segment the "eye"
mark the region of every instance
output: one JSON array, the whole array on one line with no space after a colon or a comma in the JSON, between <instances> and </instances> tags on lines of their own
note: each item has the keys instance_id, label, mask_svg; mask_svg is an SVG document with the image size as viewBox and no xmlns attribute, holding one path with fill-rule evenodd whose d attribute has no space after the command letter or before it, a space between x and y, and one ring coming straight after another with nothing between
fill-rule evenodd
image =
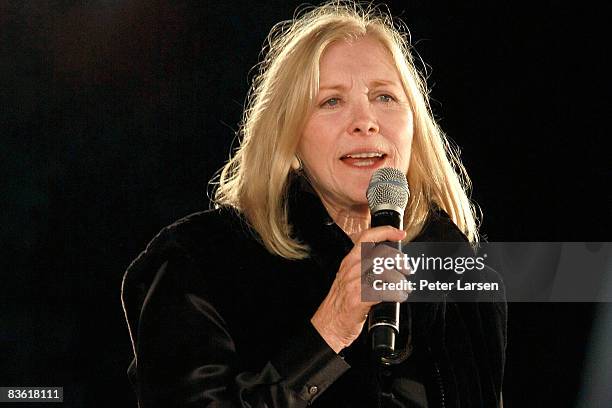
<instances>
[{"instance_id":1,"label":"eye","mask_svg":"<svg viewBox=\"0 0 612 408\"><path fill-rule=\"evenodd\" d=\"M338 106L340 102L340 98L335 97L327 99L325 102L324 101L321 105L321 107L333 107L331 108Z\"/></svg>"},{"instance_id":2,"label":"eye","mask_svg":"<svg viewBox=\"0 0 612 408\"><path fill-rule=\"evenodd\" d=\"M382 94L382 95L377 96L377 99L382 102L387 103L395 101L395 99L390 95L386 94Z\"/></svg>"}]
</instances>

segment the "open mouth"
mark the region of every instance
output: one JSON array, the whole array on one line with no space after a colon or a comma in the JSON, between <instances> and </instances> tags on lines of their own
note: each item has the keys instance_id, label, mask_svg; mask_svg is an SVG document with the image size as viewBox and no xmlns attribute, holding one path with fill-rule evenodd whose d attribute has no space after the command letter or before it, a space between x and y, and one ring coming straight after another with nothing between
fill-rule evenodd
<instances>
[{"instance_id":1,"label":"open mouth","mask_svg":"<svg viewBox=\"0 0 612 408\"><path fill-rule=\"evenodd\" d=\"M345 155L340 158L342 161L344 163L351 166L365 168L370 168L375 167L383 163L387 156L385 153L377 152L363 152L359 153L353 153Z\"/></svg>"}]
</instances>

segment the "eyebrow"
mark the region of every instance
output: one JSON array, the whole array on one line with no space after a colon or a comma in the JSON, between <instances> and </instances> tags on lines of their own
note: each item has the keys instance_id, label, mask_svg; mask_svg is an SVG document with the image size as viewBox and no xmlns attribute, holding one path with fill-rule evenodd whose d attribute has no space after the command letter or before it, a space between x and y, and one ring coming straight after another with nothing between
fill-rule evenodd
<instances>
[{"instance_id":1,"label":"eyebrow","mask_svg":"<svg viewBox=\"0 0 612 408\"><path fill-rule=\"evenodd\" d=\"M344 85L339 84L337 85L333 85L321 86L319 87L319 91L330 90L345 90L348 88Z\"/></svg>"},{"instance_id":2,"label":"eyebrow","mask_svg":"<svg viewBox=\"0 0 612 408\"><path fill-rule=\"evenodd\" d=\"M382 86L400 86L400 84L395 81L391 81L382 79L375 79L368 82L368 86L372 88ZM342 91L347 89L347 86L340 84L335 85L327 85L319 87L319 91L332 90L340 90Z\"/></svg>"},{"instance_id":3,"label":"eyebrow","mask_svg":"<svg viewBox=\"0 0 612 408\"><path fill-rule=\"evenodd\" d=\"M380 79L378 80L372 80L370 83L373 87L390 85L395 86L402 85L397 82L388 80Z\"/></svg>"}]
</instances>

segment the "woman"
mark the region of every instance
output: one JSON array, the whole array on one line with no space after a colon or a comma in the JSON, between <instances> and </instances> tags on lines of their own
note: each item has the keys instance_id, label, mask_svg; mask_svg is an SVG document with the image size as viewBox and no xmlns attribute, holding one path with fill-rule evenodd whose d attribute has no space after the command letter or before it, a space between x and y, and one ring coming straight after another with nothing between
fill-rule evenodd
<instances>
[{"instance_id":1,"label":"woman","mask_svg":"<svg viewBox=\"0 0 612 408\"><path fill-rule=\"evenodd\" d=\"M387 16L352 5L332 3L314 9L272 30L268 51L251 92L241 128L241 145L221 172L213 210L189 216L162 230L125 272L122 297L136 357L129 370L141 408L181 406L302 407L307 405L337 407L374 406L496 406L500 404L505 344L505 305L501 303L441 303L412 305L410 320L406 304L402 304L402 322L411 321L411 337L400 342L412 353L406 361L382 371L373 368L363 326L372 303L360 301L360 243L386 241L478 241L473 208L465 192L467 177L433 119L427 101L425 84L414 67L406 41ZM405 212L403 231L388 227L369 228L369 213L365 193L372 173L379 167L394 167L406 173L412 194Z\"/></svg>"}]
</instances>

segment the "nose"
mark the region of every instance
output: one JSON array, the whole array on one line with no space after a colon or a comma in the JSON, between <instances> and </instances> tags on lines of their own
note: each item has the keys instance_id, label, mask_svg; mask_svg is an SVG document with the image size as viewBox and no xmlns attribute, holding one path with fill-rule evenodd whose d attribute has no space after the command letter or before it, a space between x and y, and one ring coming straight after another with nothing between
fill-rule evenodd
<instances>
[{"instance_id":1,"label":"nose","mask_svg":"<svg viewBox=\"0 0 612 408\"><path fill-rule=\"evenodd\" d=\"M353 106L351 121L348 130L350 134L361 135L371 135L379 133L379 127L378 122L372 107L369 101L361 101Z\"/></svg>"}]
</instances>

